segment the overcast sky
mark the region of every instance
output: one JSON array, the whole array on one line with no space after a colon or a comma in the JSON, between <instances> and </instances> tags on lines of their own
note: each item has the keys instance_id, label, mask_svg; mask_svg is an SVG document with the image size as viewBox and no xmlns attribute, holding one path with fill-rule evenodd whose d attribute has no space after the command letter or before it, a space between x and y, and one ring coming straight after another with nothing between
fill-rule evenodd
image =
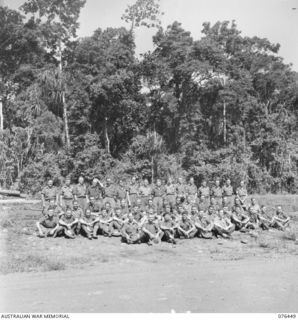
<instances>
[{"instance_id":1,"label":"overcast sky","mask_svg":"<svg viewBox=\"0 0 298 320\"><path fill-rule=\"evenodd\" d=\"M269 39L272 43L281 43L280 55L284 58L286 63L293 63L294 70L298 71L298 0L160 0L162 10L164 14L162 21L163 26L167 26L176 20L182 23L183 28L191 32L194 39L198 39L201 37L202 23L206 21L213 23L217 21L230 20L235 20L243 35L264 37ZM103 28L124 26L125 24L120 18L128 4L134 3L136 0L87 0L86 4L81 13L80 22L79 36L87 36L91 35L93 31L99 27ZM141 53L152 49L152 36L157 30L149 30L143 27L137 30L136 35L137 52ZM12 8L17 9L25 0L4 0L5 4Z\"/></svg>"}]
</instances>

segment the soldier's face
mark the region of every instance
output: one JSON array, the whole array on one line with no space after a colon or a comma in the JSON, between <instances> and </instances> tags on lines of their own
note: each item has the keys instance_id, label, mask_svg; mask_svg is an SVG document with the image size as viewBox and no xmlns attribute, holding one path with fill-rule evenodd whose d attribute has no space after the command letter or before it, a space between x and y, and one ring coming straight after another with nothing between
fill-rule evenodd
<instances>
[{"instance_id":1,"label":"soldier's face","mask_svg":"<svg viewBox=\"0 0 298 320\"><path fill-rule=\"evenodd\" d=\"M53 186L53 181L51 180L48 181L48 186L51 187Z\"/></svg>"},{"instance_id":2,"label":"soldier's face","mask_svg":"<svg viewBox=\"0 0 298 320\"><path fill-rule=\"evenodd\" d=\"M71 217L72 213L71 210L67 210L66 212L66 216L69 217Z\"/></svg>"},{"instance_id":3,"label":"soldier's face","mask_svg":"<svg viewBox=\"0 0 298 320\"><path fill-rule=\"evenodd\" d=\"M157 186L161 186L161 181L159 180L157 180Z\"/></svg>"},{"instance_id":4,"label":"soldier's face","mask_svg":"<svg viewBox=\"0 0 298 320\"><path fill-rule=\"evenodd\" d=\"M78 180L80 184L83 184L84 182L84 178L83 177L79 177L79 180Z\"/></svg>"},{"instance_id":5,"label":"soldier's face","mask_svg":"<svg viewBox=\"0 0 298 320\"><path fill-rule=\"evenodd\" d=\"M135 184L136 180L133 176L132 180L132 184Z\"/></svg>"},{"instance_id":6,"label":"soldier's face","mask_svg":"<svg viewBox=\"0 0 298 320\"><path fill-rule=\"evenodd\" d=\"M90 197L90 203L93 204L94 202L94 198L92 197Z\"/></svg>"},{"instance_id":7,"label":"soldier's face","mask_svg":"<svg viewBox=\"0 0 298 320\"><path fill-rule=\"evenodd\" d=\"M149 183L147 179L144 180L144 185L147 186L148 186Z\"/></svg>"},{"instance_id":8,"label":"soldier's face","mask_svg":"<svg viewBox=\"0 0 298 320\"><path fill-rule=\"evenodd\" d=\"M190 183L193 184L194 184L194 178L190 178Z\"/></svg>"},{"instance_id":9,"label":"soldier's face","mask_svg":"<svg viewBox=\"0 0 298 320\"><path fill-rule=\"evenodd\" d=\"M206 181L203 181L202 184L205 188L207 184Z\"/></svg>"},{"instance_id":10,"label":"soldier's face","mask_svg":"<svg viewBox=\"0 0 298 320\"><path fill-rule=\"evenodd\" d=\"M48 216L51 218L52 218L54 214L53 210L49 210L48 212Z\"/></svg>"},{"instance_id":11,"label":"soldier's face","mask_svg":"<svg viewBox=\"0 0 298 320\"><path fill-rule=\"evenodd\" d=\"M70 179L67 179L66 181L66 185L69 186L71 182Z\"/></svg>"},{"instance_id":12,"label":"soldier's face","mask_svg":"<svg viewBox=\"0 0 298 320\"><path fill-rule=\"evenodd\" d=\"M96 186L97 182L97 180L93 179L92 181L92 185L95 186Z\"/></svg>"},{"instance_id":13,"label":"soldier's face","mask_svg":"<svg viewBox=\"0 0 298 320\"><path fill-rule=\"evenodd\" d=\"M220 183L219 180L216 180L216 186L219 186Z\"/></svg>"},{"instance_id":14,"label":"soldier's face","mask_svg":"<svg viewBox=\"0 0 298 320\"><path fill-rule=\"evenodd\" d=\"M86 214L85 212L86 217L90 217L91 215L91 211L90 210L86 210Z\"/></svg>"},{"instance_id":15,"label":"soldier's face","mask_svg":"<svg viewBox=\"0 0 298 320\"><path fill-rule=\"evenodd\" d=\"M78 203L73 203L73 208L76 209L78 208Z\"/></svg>"},{"instance_id":16,"label":"soldier's face","mask_svg":"<svg viewBox=\"0 0 298 320\"><path fill-rule=\"evenodd\" d=\"M231 182L230 180L227 180L227 184L228 186L232 183Z\"/></svg>"},{"instance_id":17,"label":"soldier's face","mask_svg":"<svg viewBox=\"0 0 298 320\"><path fill-rule=\"evenodd\" d=\"M165 217L164 217L166 222L168 222L170 219L170 215L166 214Z\"/></svg>"}]
</instances>

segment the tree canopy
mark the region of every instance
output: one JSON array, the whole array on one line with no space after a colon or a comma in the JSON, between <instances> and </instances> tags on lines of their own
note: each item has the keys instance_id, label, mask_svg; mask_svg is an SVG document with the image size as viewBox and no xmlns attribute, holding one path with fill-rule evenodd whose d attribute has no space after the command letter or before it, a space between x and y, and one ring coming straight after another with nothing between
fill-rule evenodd
<instances>
[{"instance_id":1,"label":"tree canopy","mask_svg":"<svg viewBox=\"0 0 298 320\"><path fill-rule=\"evenodd\" d=\"M0 93L2 97L4 116L4 130L0 132L1 140L0 173L2 177L0 183L10 185L15 179L20 178L22 190L38 193L44 180L50 176L60 183L67 175L75 180L82 173L89 179L109 175L115 178L132 174L151 179L176 174L195 177L196 184L203 179L230 178L235 185L242 179L246 179L250 192L296 192L298 185L298 77L291 65L287 65L279 55L279 45L262 38L243 36L235 21L219 21L213 25L207 21L203 25L201 38L195 39L177 20L163 30L160 21L161 14L158 1L138 0L128 8L121 18L129 23L128 28L98 28L89 37L77 38L78 19L84 0L64 1L27 0L21 8L21 12L0 6ZM137 58L135 52L134 28L143 26L157 28L153 39L154 49ZM66 148L65 135L66 115L70 147Z\"/></svg>"}]
</instances>

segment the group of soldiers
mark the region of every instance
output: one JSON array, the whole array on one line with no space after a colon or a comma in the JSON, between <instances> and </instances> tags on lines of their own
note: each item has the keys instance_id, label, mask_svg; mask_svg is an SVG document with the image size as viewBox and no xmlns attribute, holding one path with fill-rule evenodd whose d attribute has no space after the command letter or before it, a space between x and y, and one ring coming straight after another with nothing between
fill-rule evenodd
<instances>
[{"instance_id":1,"label":"group of soldiers","mask_svg":"<svg viewBox=\"0 0 298 320\"><path fill-rule=\"evenodd\" d=\"M253 229L259 229L267 230L273 227L283 231L289 224L290 220L279 205L272 213L265 207L258 204L255 198L248 199L248 194L243 180L235 192L230 180L226 180L222 186L219 179L215 181L213 187L209 188L207 181L203 181L198 189L192 176L186 184L180 176L175 184L170 176L166 182L158 178L153 186L145 178L140 184L134 176L128 186L120 179L117 184L112 183L111 179L107 178L104 184L95 177L89 186L84 182L84 177L80 176L76 185L71 185L71 181L68 177L60 190L53 185L53 180L49 180L46 187L42 191L43 214L41 219L36 223L40 237L53 236L51 237L64 236L71 239L81 235L89 239L97 239L99 235L110 237L115 236L121 237L122 241L128 244L145 243L151 245L165 241L176 244L176 238L187 239L198 237L209 239L214 237L231 238L234 231L249 232Z\"/></svg>"}]
</instances>

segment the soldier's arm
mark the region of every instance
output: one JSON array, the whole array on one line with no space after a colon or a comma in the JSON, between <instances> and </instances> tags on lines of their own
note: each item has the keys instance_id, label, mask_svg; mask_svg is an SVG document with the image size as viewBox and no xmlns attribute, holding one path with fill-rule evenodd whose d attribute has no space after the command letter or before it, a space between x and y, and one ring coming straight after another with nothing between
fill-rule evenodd
<instances>
[{"instance_id":1,"label":"soldier's arm","mask_svg":"<svg viewBox=\"0 0 298 320\"><path fill-rule=\"evenodd\" d=\"M42 201L42 206L45 207L45 196L43 192L41 193Z\"/></svg>"},{"instance_id":2,"label":"soldier's arm","mask_svg":"<svg viewBox=\"0 0 298 320\"><path fill-rule=\"evenodd\" d=\"M76 219L71 223L69 224L70 226L71 227L79 222L79 221L80 220Z\"/></svg>"},{"instance_id":3,"label":"soldier's arm","mask_svg":"<svg viewBox=\"0 0 298 320\"><path fill-rule=\"evenodd\" d=\"M193 223L189 223L191 224L191 227L187 232L188 235L196 229L195 225Z\"/></svg>"},{"instance_id":4,"label":"soldier's arm","mask_svg":"<svg viewBox=\"0 0 298 320\"><path fill-rule=\"evenodd\" d=\"M144 232L150 236L150 238L154 238L154 235L148 230L143 226L142 228L143 232Z\"/></svg>"},{"instance_id":5,"label":"soldier's arm","mask_svg":"<svg viewBox=\"0 0 298 320\"><path fill-rule=\"evenodd\" d=\"M65 222L61 219L59 219L59 225L69 228L70 226Z\"/></svg>"},{"instance_id":6,"label":"soldier's arm","mask_svg":"<svg viewBox=\"0 0 298 320\"><path fill-rule=\"evenodd\" d=\"M57 188L56 190L55 203L58 207L59 199L59 192Z\"/></svg>"}]
</instances>

